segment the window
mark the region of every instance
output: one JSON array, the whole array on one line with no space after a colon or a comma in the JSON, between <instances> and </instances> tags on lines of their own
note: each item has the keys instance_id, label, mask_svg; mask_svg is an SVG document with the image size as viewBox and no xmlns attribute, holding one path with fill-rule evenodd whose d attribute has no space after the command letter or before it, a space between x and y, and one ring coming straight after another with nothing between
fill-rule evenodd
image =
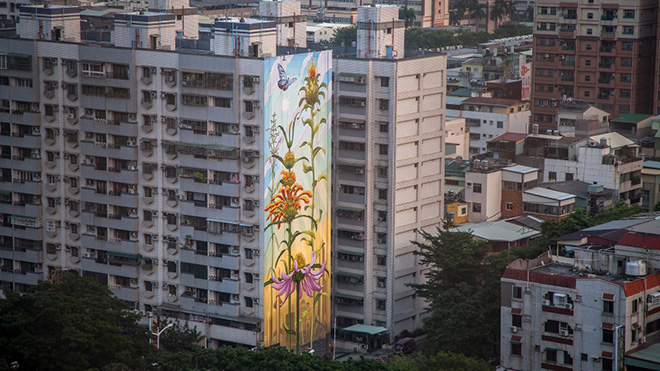
<instances>
[{"instance_id":1,"label":"window","mask_svg":"<svg viewBox=\"0 0 660 371\"><path fill-rule=\"evenodd\" d=\"M631 90L624 89L620 89L620 97L625 98L630 98L631 96Z\"/></svg>"},{"instance_id":2,"label":"window","mask_svg":"<svg viewBox=\"0 0 660 371\"><path fill-rule=\"evenodd\" d=\"M632 66L632 58L622 58L621 61L621 65L624 66Z\"/></svg>"},{"instance_id":3,"label":"window","mask_svg":"<svg viewBox=\"0 0 660 371\"><path fill-rule=\"evenodd\" d=\"M511 355L520 356L522 355L521 346L521 344L517 342L512 342L511 345Z\"/></svg>"},{"instance_id":4,"label":"window","mask_svg":"<svg viewBox=\"0 0 660 371\"><path fill-rule=\"evenodd\" d=\"M635 16L635 11L633 10L624 10L623 18L634 18Z\"/></svg>"},{"instance_id":5,"label":"window","mask_svg":"<svg viewBox=\"0 0 660 371\"><path fill-rule=\"evenodd\" d=\"M512 314L512 326L519 327L519 328L522 327L522 316L518 314Z\"/></svg>"},{"instance_id":6,"label":"window","mask_svg":"<svg viewBox=\"0 0 660 371\"><path fill-rule=\"evenodd\" d=\"M386 265L386 256L384 255L377 255L377 265L384 266Z\"/></svg>"},{"instance_id":7,"label":"window","mask_svg":"<svg viewBox=\"0 0 660 371\"><path fill-rule=\"evenodd\" d=\"M602 358L602 370L605 371L612 371L613 369L613 360L608 358Z\"/></svg>"},{"instance_id":8,"label":"window","mask_svg":"<svg viewBox=\"0 0 660 371\"><path fill-rule=\"evenodd\" d=\"M473 183L473 192L476 193L482 193L482 184L480 183Z\"/></svg>"},{"instance_id":9,"label":"window","mask_svg":"<svg viewBox=\"0 0 660 371\"><path fill-rule=\"evenodd\" d=\"M245 255L245 259L251 260L254 259L254 250L252 249L246 248L245 250L244 248Z\"/></svg>"},{"instance_id":10,"label":"window","mask_svg":"<svg viewBox=\"0 0 660 371\"><path fill-rule=\"evenodd\" d=\"M214 97L214 106L216 107L227 108L231 108L231 100L230 98Z\"/></svg>"},{"instance_id":11,"label":"window","mask_svg":"<svg viewBox=\"0 0 660 371\"><path fill-rule=\"evenodd\" d=\"M566 173L565 176L565 180L568 181L572 181L574 178L574 174L572 173Z\"/></svg>"},{"instance_id":12,"label":"window","mask_svg":"<svg viewBox=\"0 0 660 371\"><path fill-rule=\"evenodd\" d=\"M586 59L585 62L585 66L591 66L591 61L590 59Z\"/></svg>"},{"instance_id":13,"label":"window","mask_svg":"<svg viewBox=\"0 0 660 371\"><path fill-rule=\"evenodd\" d=\"M253 284L254 282L254 278L252 273L247 273L246 271L245 276L245 282L249 284Z\"/></svg>"},{"instance_id":14,"label":"window","mask_svg":"<svg viewBox=\"0 0 660 371\"><path fill-rule=\"evenodd\" d=\"M254 302L253 298L249 297L244 297L245 302L245 306L249 308L252 308L254 306Z\"/></svg>"},{"instance_id":15,"label":"window","mask_svg":"<svg viewBox=\"0 0 660 371\"><path fill-rule=\"evenodd\" d=\"M497 128L499 129L503 129L503 122L501 121L497 121Z\"/></svg>"},{"instance_id":16,"label":"window","mask_svg":"<svg viewBox=\"0 0 660 371\"><path fill-rule=\"evenodd\" d=\"M387 198L387 189L378 189L378 196L380 200L386 200Z\"/></svg>"},{"instance_id":17,"label":"window","mask_svg":"<svg viewBox=\"0 0 660 371\"><path fill-rule=\"evenodd\" d=\"M588 36L589 35L592 35L593 32L591 28L587 28L586 32Z\"/></svg>"},{"instance_id":18,"label":"window","mask_svg":"<svg viewBox=\"0 0 660 371\"><path fill-rule=\"evenodd\" d=\"M608 343L612 344L614 341L613 330L607 329L603 329L602 332L602 342L604 343Z\"/></svg>"},{"instance_id":19,"label":"window","mask_svg":"<svg viewBox=\"0 0 660 371\"><path fill-rule=\"evenodd\" d=\"M586 44L586 50L592 50L592 45L590 44Z\"/></svg>"},{"instance_id":20,"label":"window","mask_svg":"<svg viewBox=\"0 0 660 371\"><path fill-rule=\"evenodd\" d=\"M636 299L632 301L632 313L636 313L638 310L638 303L637 299Z\"/></svg>"},{"instance_id":21,"label":"window","mask_svg":"<svg viewBox=\"0 0 660 371\"><path fill-rule=\"evenodd\" d=\"M477 213L481 213L481 203L474 203L473 202L472 207L473 212Z\"/></svg>"},{"instance_id":22,"label":"window","mask_svg":"<svg viewBox=\"0 0 660 371\"><path fill-rule=\"evenodd\" d=\"M7 58L6 54L0 54L0 69L7 69Z\"/></svg>"},{"instance_id":23,"label":"window","mask_svg":"<svg viewBox=\"0 0 660 371\"><path fill-rule=\"evenodd\" d=\"M520 299L522 298L522 287L516 286L515 285L512 289L512 294L513 298Z\"/></svg>"},{"instance_id":24,"label":"window","mask_svg":"<svg viewBox=\"0 0 660 371\"><path fill-rule=\"evenodd\" d=\"M563 353L564 359L563 363L566 364L572 365L573 363L573 359L571 355L568 351L564 351Z\"/></svg>"},{"instance_id":25,"label":"window","mask_svg":"<svg viewBox=\"0 0 660 371\"><path fill-rule=\"evenodd\" d=\"M379 154L382 155L387 155L388 153L388 145L384 144L379 144Z\"/></svg>"},{"instance_id":26,"label":"window","mask_svg":"<svg viewBox=\"0 0 660 371\"><path fill-rule=\"evenodd\" d=\"M152 282L148 281L144 281L145 290L148 291L153 291L153 286Z\"/></svg>"},{"instance_id":27,"label":"window","mask_svg":"<svg viewBox=\"0 0 660 371\"><path fill-rule=\"evenodd\" d=\"M586 82L590 81L591 76L590 75L586 75L585 74L584 79Z\"/></svg>"},{"instance_id":28,"label":"window","mask_svg":"<svg viewBox=\"0 0 660 371\"><path fill-rule=\"evenodd\" d=\"M507 201L505 205L506 210L508 211L512 211L513 209L513 202L511 202Z\"/></svg>"},{"instance_id":29,"label":"window","mask_svg":"<svg viewBox=\"0 0 660 371\"><path fill-rule=\"evenodd\" d=\"M548 174L548 180L551 181L556 181L557 179L557 173L553 171L550 171Z\"/></svg>"},{"instance_id":30,"label":"window","mask_svg":"<svg viewBox=\"0 0 660 371\"><path fill-rule=\"evenodd\" d=\"M609 300L603 300L603 312L606 313L614 313L614 302Z\"/></svg>"},{"instance_id":31,"label":"window","mask_svg":"<svg viewBox=\"0 0 660 371\"><path fill-rule=\"evenodd\" d=\"M623 26L623 34L628 35L632 35L634 32L634 26Z\"/></svg>"},{"instance_id":32,"label":"window","mask_svg":"<svg viewBox=\"0 0 660 371\"><path fill-rule=\"evenodd\" d=\"M590 95L590 91L584 91L584 97L589 97Z\"/></svg>"},{"instance_id":33,"label":"window","mask_svg":"<svg viewBox=\"0 0 660 371\"><path fill-rule=\"evenodd\" d=\"M587 13L587 18L589 19L593 19L593 13Z\"/></svg>"},{"instance_id":34,"label":"window","mask_svg":"<svg viewBox=\"0 0 660 371\"><path fill-rule=\"evenodd\" d=\"M557 351L555 349L551 349L549 348L547 349L546 350L546 361L551 362L556 362L556 355Z\"/></svg>"},{"instance_id":35,"label":"window","mask_svg":"<svg viewBox=\"0 0 660 371\"><path fill-rule=\"evenodd\" d=\"M633 50L633 43L631 42L622 42L622 50L631 51Z\"/></svg>"},{"instance_id":36,"label":"window","mask_svg":"<svg viewBox=\"0 0 660 371\"><path fill-rule=\"evenodd\" d=\"M588 354L582 353L581 354L581 361L588 361Z\"/></svg>"},{"instance_id":37,"label":"window","mask_svg":"<svg viewBox=\"0 0 660 371\"><path fill-rule=\"evenodd\" d=\"M387 77L380 77L381 87L389 87L389 78Z\"/></svg>"},{"instance_id":38,"label":"window","mask_svg":"<svg viewBox=\"0 0 660 371\"><path fill-rule=\"evenodd\" d=\"M388 131L388 124L386 123L380 123L379 126L379 131L382 133L387 133Z\"/></svg>"}]
</instances>

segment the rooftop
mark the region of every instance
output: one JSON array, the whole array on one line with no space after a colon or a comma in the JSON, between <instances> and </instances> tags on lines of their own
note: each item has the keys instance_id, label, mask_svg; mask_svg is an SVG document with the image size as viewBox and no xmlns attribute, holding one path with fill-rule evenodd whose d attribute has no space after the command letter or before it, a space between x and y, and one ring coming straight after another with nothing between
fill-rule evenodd
<instances>
[{"instance_id":1,"label":"rooftop","mask_svg":"<svg viewBox=\"0 0 660 371\"><path fill-rule=\"evenodd\" d=\"M533 195L549 199L562 201L577 197L575 195L562 192L544 188L538 187L524 191L524 193Z\"/></svg>"},{"instance_id":2,"label":"rooftop","mask_svg":"<svg viewBox=\"0 0 660 371\"><path fill-rule=\"evenodd\" d=\"M462 103L469 103L487 105L505 106L509 106L518 104L522 104L523 102L518 100L512 99L493 98L487 97L471 97L467 99Z\"/></svg>"},{"instance_id":3,"label":"rooftop","mask_svg":"<svg viewBox=\"0 0 660 371\"><path fill-rule=\"evenodd\" d=\"M540 231L531 228L527 226L523 226L513 223L508 220L499 220L495 221L471 224L465 224L453 229L454 231L465 232L470 232L476 237L489 241L499 241L512 242L527 238L540 236Z\"/></svg>"},{"instance_id":4,"label":"rooftop","mask_svg":"<svg viewBox=\"0 0 660 371\"><path fill-rule=\"evenodd\" d=\"M547 274L554 276L559 276L571 278L601 278L618 284L622 284L628 280L622 275L596 274L592 272L590 274L583 271L574 269L573 265L554 262L549 264L541 265L530 269L530 271Z\"/></svg>"},{"instance_id":5,"label":"rooftop","mask_svg":"<svg viewBox=\"0 0 660 371\"><path fill-rule=\"evenodd\" d=\"M593 184L582 181L575 180L571 181L566 181L554 182L542 183L539 185L540 187L571 194L575 195L580 198L587 199L589 195L588 187ZM610 189L605 188L603 193L610 195L610 199L614 191Z\"/></svg>"},{"instance_id":6,"label":"rooftop","mask_svg":"<svg viewBox=\"0 0 660 371\"><path fill-rule=\"evenodd\" d=\"M515 165L513 166L508 167L501 169L504 171L514 172L516 173L525 174L539 171L539 169L525 166L521 165Z\"/></svg>"},{"instance_id":7,"label":"rooftop","mask_svg":"<svg viewBox=\"0 0 660 371\"><path fill-rule=\"evenodd\" d=\"M635 366L640 368L638 369L646 369L650 370L655 369L660 369L660 341L656 342L641 348L637 348L637 349L625 355L625 363L628 367Z\"/></svg>"},{"instance_id":8,"label":"rooftop","mask_svg":"<svg viewBox=\"0 0 660 371\"><path fill-rule=\"evenodd\" d=\"M652 117L651 115L643 114L637 114L627 113L629 114L624 114L616 118L609 120L613 122L615 121L617 122L632 123L637 123Z\"/></svg>"},{"instance_id":9,"label":"rooftop","mask_svg":"<svg viewBox=\"0 0 660 371\"><path fill-rule=\"evenodd\" d=\"M612 132L603 134L596 135L589 137L592 141L599 142L603 138L607 139L610 147L614 148L618 148L635 145L635 143L631 140L616 132Z\"/></svg>"},{"instance_id":10,"label":"rooftop","mask_svg":"<svg viewBox=\"0 0 660 371\"><path fill-rule=\"evenodd\" d=\"M476 89L460 88L449 94L449 95L453 96L466 97L471 97L473 92L477 92L480 91Z\"/></svg>"},{"instance_id":11,"label":"rooftop","mask_svg":"<svg viewBox=\"0 0 660 371\"><path fill-rule=\"evenodd\" d=\"M488 141L487 143L503 142L507 142L509 141L514 142L518 142L524 140L527 136L527 134L521 133L507 132L494 138Z\"/></svg>"},{"instance_id":12,"label":"rooftop","mask_svg":"<svg viewBox=\"0 0 660 371\"><path fill-rule=\"evenodd\" d=\"M660 161L652 161L648 160L650 161L644 161L643 166L645 168L656 169L660 170ZM660 134L660 131L659 132Z\"/></svg>"}]
</instances>

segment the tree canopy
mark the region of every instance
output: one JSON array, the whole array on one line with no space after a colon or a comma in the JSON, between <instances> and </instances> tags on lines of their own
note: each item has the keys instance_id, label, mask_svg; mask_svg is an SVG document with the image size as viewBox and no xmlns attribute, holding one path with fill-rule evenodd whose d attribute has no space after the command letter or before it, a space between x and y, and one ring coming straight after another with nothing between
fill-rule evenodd
<instances>
[{"instance_id":1,"label":"tree canopy","mask_svg":"<svg viewBox=\"0 0 660 371\"><path fill-rule=\"evenodd\" d=\"M137 326L138 316L126 310L128 306L125 302L112 296L108 288L99 284L95 280L85 279L73 274L63 274L60 283L40 282L32 292L23 295L10 291L5 292L7 298L0 301L0 367L5 369L14 362L18 362L20 369L31 370L83 370L93 368L100 368L112 364L123 365L131 369L140 369L144 365L142 357L151 353L155 348L148 343L149 335L147 329Z\"/></svg>"},{"instance_id":2,"label":"tree canopy","mask_svg":"<svg viewBox=\"0 0 660 371\"><path fill-rule=\"evenodd\" d=\"M343 44L345 46L351 46L351 43L357 40L357 26L356 25L340 28L335 29L333 37L330 42L333 45L339 46Z\"/></svg>"}]
</instances>

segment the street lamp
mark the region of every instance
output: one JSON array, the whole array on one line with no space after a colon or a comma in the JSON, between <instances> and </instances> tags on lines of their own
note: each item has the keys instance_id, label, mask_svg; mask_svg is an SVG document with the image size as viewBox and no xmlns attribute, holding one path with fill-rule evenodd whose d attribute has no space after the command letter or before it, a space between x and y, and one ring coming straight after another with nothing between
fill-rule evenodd
<instances>
[{"instance_id":1,"label":"street lamp","mask_svg":"<svg viewBox=\"0 0 660 371\"><path fill-rule=\"evenodd\" d=\"M175 324L171 323L157 333L151 333L157 336L157 349L161 350L160 349L160 335L166 330L174 325Z\"/></svg>"}]
</instances>

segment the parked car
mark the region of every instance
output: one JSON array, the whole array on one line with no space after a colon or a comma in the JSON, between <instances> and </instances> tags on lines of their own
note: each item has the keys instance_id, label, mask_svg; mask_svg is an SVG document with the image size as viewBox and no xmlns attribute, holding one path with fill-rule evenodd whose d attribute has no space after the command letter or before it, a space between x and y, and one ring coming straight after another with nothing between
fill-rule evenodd
<instances>
[{"instance_id":1,"label":"parked car","mask_svg":"<svg viewBox=\"0 0 660 371\"><path fill-rule=\"evenodd\" d=\"M393 347L394 353L401 354L407 354L411 353L415 350L416 346L415 341L413 338L404 338L396 342Z\"/></svg>"}]
</instances>

